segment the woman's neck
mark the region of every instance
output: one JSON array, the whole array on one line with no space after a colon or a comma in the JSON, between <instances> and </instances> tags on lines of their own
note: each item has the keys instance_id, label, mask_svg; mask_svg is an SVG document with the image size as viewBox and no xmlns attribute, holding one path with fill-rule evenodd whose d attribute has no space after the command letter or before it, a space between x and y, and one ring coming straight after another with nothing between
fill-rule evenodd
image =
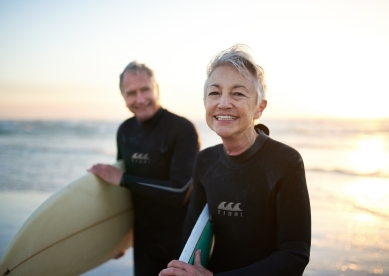
<instances>
[{"instance_id":1,"label":"woman's neck","mask_svg":"<svg viewBox=\"0 0 389 276\"><path fill-rule=\"evenodd\" d=\"M223 142L223 145L225 149L227 154L231 156L235 156L239 155L244 152L251 147L254 143L258 135L254 128L252 128L238 138L232 138L234 137L228 138L222 138Z\"/></svg>"}]
</instances>

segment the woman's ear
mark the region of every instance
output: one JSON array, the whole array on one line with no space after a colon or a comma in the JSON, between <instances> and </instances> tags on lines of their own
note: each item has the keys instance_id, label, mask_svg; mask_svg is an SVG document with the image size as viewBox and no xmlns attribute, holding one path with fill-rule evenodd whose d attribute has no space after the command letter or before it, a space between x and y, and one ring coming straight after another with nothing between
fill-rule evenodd
<instances>
[{"instance_id":1,"label":"woman's ear","mask_svg":"<svg viewBox=\"0 0 389 276\"><path fill-rule=\"evenodd\" d=\"M254 119L259 119L261 117L262 113L266 107L267 105L267 100L265 99L263 99L259 105L257 107L254 115Z\"/></svg>"}]
</instances>

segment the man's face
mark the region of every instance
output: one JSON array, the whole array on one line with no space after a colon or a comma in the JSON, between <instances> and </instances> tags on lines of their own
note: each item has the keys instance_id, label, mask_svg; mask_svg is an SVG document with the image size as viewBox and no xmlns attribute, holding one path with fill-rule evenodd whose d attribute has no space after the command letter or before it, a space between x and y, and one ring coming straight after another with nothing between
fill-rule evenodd
<instances>
[{"instance_id":1,"label":"man's face","mask_svg":"<svg viewBox=\"0 0 389 276\"><path fill-rule=\"evenodd\" d=\"M134 114L138 121L142 122L151 118L156 112L160 107L158 100L158 96L154 90L154 85L152 81L145 71L137 72L130 71L124 73L122 87L122 95L126 103L126 105L129 109Z\"/></svg>"}]
</instances>

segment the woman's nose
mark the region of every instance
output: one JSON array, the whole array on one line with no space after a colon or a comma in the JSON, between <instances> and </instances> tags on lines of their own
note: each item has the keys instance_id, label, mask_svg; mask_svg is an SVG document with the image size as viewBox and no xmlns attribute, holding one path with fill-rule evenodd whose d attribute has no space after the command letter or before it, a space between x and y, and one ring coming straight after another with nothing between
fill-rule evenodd
<instances>
[{"instance_id":1,"label":"woman's nose","mask_svg":"<svg viewBox=\"0 0 389 276\"><path fill-rule=\"evenodd\" d=\"M219 101L218 105L218 109L219 108L223 109L231 107L231 100L228 94L222 94Z\"/></svg>"}]
</instances>

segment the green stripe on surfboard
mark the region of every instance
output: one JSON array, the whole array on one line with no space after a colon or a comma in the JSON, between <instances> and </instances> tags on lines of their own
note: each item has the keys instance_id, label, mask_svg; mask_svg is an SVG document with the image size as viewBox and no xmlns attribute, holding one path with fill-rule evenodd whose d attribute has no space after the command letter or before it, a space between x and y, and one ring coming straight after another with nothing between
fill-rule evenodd
<instances>
[{"instance_id":1,"label":"green stripe on surfboard","mask_svg":"<svg viewBox=\"0 0 389 276\"><path fill-rule=\"evenodd\" d=\"M194 264L195 252L199 249L201 249L201 262L202 266L207 267L210 256L212 252L213 238L213 230L208 208L208 205L205 206L197 221L185 246L179 259L180 260L190 264Z\"/></svg>"}]
</instances>

